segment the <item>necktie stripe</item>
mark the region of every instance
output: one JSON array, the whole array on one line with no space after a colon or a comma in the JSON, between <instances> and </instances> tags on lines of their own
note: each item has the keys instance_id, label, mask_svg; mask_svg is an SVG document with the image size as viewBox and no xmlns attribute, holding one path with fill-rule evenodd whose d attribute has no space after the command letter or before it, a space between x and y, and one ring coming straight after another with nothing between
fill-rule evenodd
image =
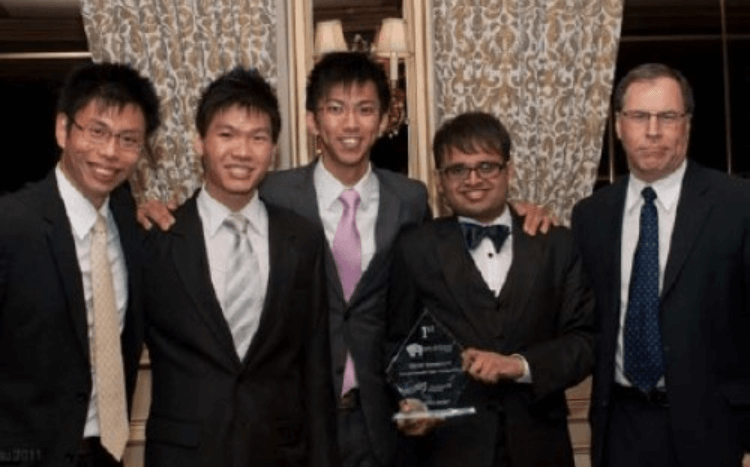
<instances>
[{"instance_id":1,"label":"necktie stripe","mask_svg":"<svg viewBox=\"0 0 750 467\"><path fill-rule=\"evenodd\" d=\"M261 296L261 289L258 260L253 250L247 234L249 222L245 217L237 213L233 213L223 222L234 234L233 246L229 256L229 266L225 278L225 297L223 310L225 318L230 329L235 347L239 356L243 357L258 327L259 319L252 311L256 306Z\"/></svg>"},{"instance_id":2,"label":"necktie stripe","mask_svg":"<svg viewBox=\"0 0 750 467\"><path fill-rule=\"evenodd\" d=\"M659 315L659 256L658 233L658 214L655 204L656 194L652 187L645 187L642 192L644 203L641 210L639 239L633 261L624 334L624 369L626 375L633 385L646 392L654 388L664 372L664 362Z\"/></svg>"},{"instance_id":3,"label":"necktie stripe","mask_svg":"<svg viewBox=\"0 0 750 467\"><path fill-rule=\"evenodd\" d=\"M343 206L343 213L338 225L332 244L332 251L341 283L344 298L349 301L361 276L362 258L360 234L356 222L356 214L360 201L359 193L352 188L343 192L339 198ZM342 395L347 393L350 389L356 385L356 378L354 365L350 354L347 350L342 385Z\"/></svg>"},{"instance_id":4,"label":"necktie stripe","mask_svg":"<svg viewBox=\"0 0 750 467\"><path fill-rule=\"evenodd\" d=\"M93 231L91 245L91 272L93 295L93 327L92 360L94 364L95 382L97 390L97 404L102 446L117 460L121 460L129 435L123 364L119 326L119 316L117 310L111 268L107 248L107 227L103 217L98 215Z\"/></svg>"}]
</instances>

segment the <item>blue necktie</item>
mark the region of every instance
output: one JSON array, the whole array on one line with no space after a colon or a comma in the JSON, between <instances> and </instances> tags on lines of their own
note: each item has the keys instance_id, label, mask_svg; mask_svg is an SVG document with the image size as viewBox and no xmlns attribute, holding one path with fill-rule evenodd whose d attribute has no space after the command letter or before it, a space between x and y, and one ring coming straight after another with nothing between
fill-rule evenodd
<instances>
[{"instance_id":1,"label":"blue necktie","mask_svg":"<svg viewBox=\"0 0 750 467\"><path fill-rule=\"evenodd\" d=\"M650 186L641 190L644 201L641 211L639 239L633 261L624 334L624 368L626 376L634 386L645 392L652 390L664 372L664 360L659 317L659 257L658 216L655 204L656 194Z\"/></svg>"},{"instance_id":2,"label":"blue necktie","mask_svg":"<svg viewBox=\"0 0 750 467\"><path fill-rule=\"evenodd\" d=\"M471 251L475 249L481 242L483 238L490 238L495 248L496 253L500 250L509 233L508 227L504 225L500 225L482 226L474 223L462 222L460 224L464 237L467 248Z\"/></svg>"}]
</instances>

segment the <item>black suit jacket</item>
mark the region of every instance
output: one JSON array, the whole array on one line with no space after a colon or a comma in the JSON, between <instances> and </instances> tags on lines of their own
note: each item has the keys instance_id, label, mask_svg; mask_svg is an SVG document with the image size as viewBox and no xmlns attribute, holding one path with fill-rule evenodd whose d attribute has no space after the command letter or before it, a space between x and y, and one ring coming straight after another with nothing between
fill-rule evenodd
<instances>
[{"instance_id":1,"label":"black suit jacket","mask_svg":"<svg viewBox=\"0 0 750 467\"><path fill-rule=\"evenodd\" d=\"M406 226L418 224L431 217L424 185L399 174L380 169L372 169L379 182L380 197L375 232L376 252L367 269L363 274L348 303L344 298L334 259L329 246L325 247L325 265L330 313L331 350L333 371L329 369L337 396L341 391L346 350L350 350L355 365L362 407L368 430L370 444L382 465L390 465L394 453L397 433L390 418L397 408L389 396L382 357L382 347L385 334L385 303L391 246L398 232ZM260 188L261 197L271 202L289 208L322 227L313 179L315 163L301 168L271 173Z\"/></svg>"},{"instance_id":2,"label":"black suit jacket","mask_svg":"<svg viewBox=\"0 0 750 467\"><path fill-rule=\"evenodd\" d=\"M396 349L426 307L436 319L450 330L461 345L504 354L521 353L529 363L533 384L506 382L490 385L471 380L464 390L458 406L475 406L478 414L451 419L417 442L422 462L413 462L418 465L492 467L499 430L503 429L511 465L520 467L539 466L573 466L573 457L567 426L567 408L563 390L581 381L590 371L593 361L593 297L568 230L554 227L549 234L529 237L522 230L522 219L514 216L512 264L500 295L496 298L484 281L464 243L460 228L455 218L440 219L404 233L395 246L389 298L389 345Z\"/></svg>"},{"instance_id":3,"label":"black suit jacket","mask_svg":"<svg viewBox=\"0 0 750 467\"><path fill-rule=\"evenodd\" d=\"M323 235L319 229L295 214L268 204L270 269L266 297L258 329L245 356L241 359L235 349L230 331L212 286L202 226L194 196L175 213L176 223L168 233L155 232L146 240L147 263L143 278L149 286L146 294L147 318L146 338L152 364L152 399L147 429L146 466L248 466L295 466L326 467L338 465L336 445L334 396L329 375L330 366L327 307L323 274Z\"/></svg>"},{"instance_id":4,"label":"black suit jacket","mask_svg":"<svg viewBox=\"0 0 750 467\"><path fill-rule=\"evenodd\" d=\"M22 465L65 465L74 463L80 449L92 385L86 311L81 277L71 228L53 171L42 181L0 199L0 460L20 460ZM141 253L133 201L127 188L120 188L112 192L109 203L117 225L128 274L128 299L122 343L128 401L133 395L143 334L143 321L141 305Z\"/></svg>"},{"instance_id":5,"label":"black suit jacket","mask_svg":"<svg viewBox=\"0 0 750 467\"><path fill-rule=\"evenodd\" d=\"M661 295L660 309L666 369L666 388L670 404L669 413L678 460L681 466L738 466L741 449L750 450L749 416L750 410L750 299L750 187L746 182L689 162L683 181ZM597 300L598 342L590 415L592 427L592 459L595 466L601 466L608 420L611 389L614 379L614 364L620 312L620 252L623 213L628 177L624 178L578 203L573 212L573 231L592 281Z\"/></svg>"}]
</instances>

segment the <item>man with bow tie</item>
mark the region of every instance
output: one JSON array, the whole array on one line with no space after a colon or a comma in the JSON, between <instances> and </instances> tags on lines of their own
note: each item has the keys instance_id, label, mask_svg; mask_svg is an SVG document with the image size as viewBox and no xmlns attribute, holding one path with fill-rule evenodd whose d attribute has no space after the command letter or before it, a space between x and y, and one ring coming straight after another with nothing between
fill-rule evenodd
<instances>
[{"instance_id":1,"label":"man with bow tie","mask_svg":"<svg viewBox=\"0 0 750 467\"><path fill-rule=\"evenodd\" d=\"M399 422L399 429L410 438L401 445L409 465L494 467L573 466L573 456L567 425L567 410L564 391L587 377L593 365L593 296L568 230L554 227L548 234L531 237L522 231L522 220L507 205L508 187L512 172L510 136L500 121L487 113L473 112L460 115L445 123L435 135L433 147L438 174L438 190L456 216L436 220L402 233L395 246L388 306L388 348L397 349L425 308L451 332L463 349L463 368L469 378L457 406L474 406L477 414L441 420L422 418ZM402 412L419 410L414 400L401 400Z\"/></svg>"}]
</instances>

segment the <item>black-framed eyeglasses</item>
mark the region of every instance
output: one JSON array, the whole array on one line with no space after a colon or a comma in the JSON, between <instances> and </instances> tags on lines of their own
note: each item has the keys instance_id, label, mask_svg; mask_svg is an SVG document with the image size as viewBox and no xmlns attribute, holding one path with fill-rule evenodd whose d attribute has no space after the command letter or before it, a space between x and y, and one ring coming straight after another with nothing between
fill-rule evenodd
<instances>
[{"instance_id":1,"label":"black-framed eyeglasses","mask_svg":"<svg viewBox=\"0 0 750 467\"><path fill-rule=\"evenodd\" d=\"M471 172L475 172L480 178L485 179L493 178L497 176L507 167L508 163L503 161L502 163L496 162L485 161L473 166L468 166L464 164L454 164L440 169L440 172L451 180L456 182L465 180L469 178Z\"/></svg>"},{"instance_id":2,"label":"black-framed eyeglasses","mask_svg":"<svg viewBox=\"0 0 750 467\"><path fill-rule=\"evenodd\" d=\"M98 145L103 145L107 143L111 137L115 137L117 141L119 148L126 151L138 152L142 150L144 145L144 137L141 133L134 131L124 131L117 133L112 132L112 130L105 125L98 123L94 123L84 126L81 125L71 118L71 121L75 127L82 131L89 142Z\"/></svg>"},{"instance_id":3,"label":"black-framed eyeglasses","mask_svg":"<svg viewBox=\"0 0 750 467\"><path fill-rule=\"evenodd\" d=\"M683 118L689 114L686 112L667 111L659 112L650 112L639 110L624 110L619 113L627 119L639 125L647 125L650 121L652 117L655 117L659 125L668 127L676 125Z\"/></svg>"}]
</instances>

